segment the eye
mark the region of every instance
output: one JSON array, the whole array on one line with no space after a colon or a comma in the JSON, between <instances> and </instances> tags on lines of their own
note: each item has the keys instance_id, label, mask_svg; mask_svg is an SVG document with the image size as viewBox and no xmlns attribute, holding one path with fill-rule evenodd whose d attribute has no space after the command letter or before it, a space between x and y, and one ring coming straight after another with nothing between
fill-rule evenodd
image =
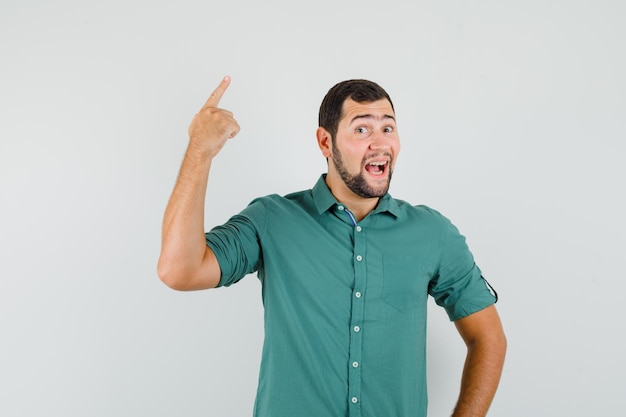
<instances>
[{"instance_id":1,"label":"eye","mask_svg":"<svg viewBox=\"0 0 626 417\"><path fill-rule=\"evenodd\" d=\"M368 133L368 128L364 126L360 126L355 129L355 133L362 134Z\"/></svg>"},{"instance_id":2,"label":"eye","mask_svg":"<svg viewBox=\"0 0 626 417\"><path fill-rule=\"evenodd\" d=\"M387 126L383 128L383 132L386 133L392 133L394 130L393 126Z\"/></svg>"}]
</instances>

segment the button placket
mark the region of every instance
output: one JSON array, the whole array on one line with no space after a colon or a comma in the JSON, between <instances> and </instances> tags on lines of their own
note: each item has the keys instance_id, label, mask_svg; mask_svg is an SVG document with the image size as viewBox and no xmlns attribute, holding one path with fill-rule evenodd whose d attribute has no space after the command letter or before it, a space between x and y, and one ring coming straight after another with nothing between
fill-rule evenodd
<instances>
[{"instance_id":1,"label":"button placket","mask_svg":"<svg viewBox=\"0 0 626 417\"><path fill-rule=\"evenodd\" d=\"M351 306L350 337L349 368L348 366L349 380L349 417L361 417L361 363L363 328L364 306L365 299L364 294L366 287L366 236L364 228L360 225L354 222L353 234L354 278L353 296ZM344 209L347 213L353 217L345 207Z\"/></svg>"}]
</instances>

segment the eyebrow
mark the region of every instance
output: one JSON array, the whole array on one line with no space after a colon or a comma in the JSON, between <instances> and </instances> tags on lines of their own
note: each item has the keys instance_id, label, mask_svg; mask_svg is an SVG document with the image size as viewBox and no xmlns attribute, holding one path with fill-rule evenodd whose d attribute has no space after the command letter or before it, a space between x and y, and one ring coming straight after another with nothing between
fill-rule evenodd
<instances>
[{"instance_id":1,"label":"eyebrow","mask_svg":"<svg viewBox=\"0 0 626 417\"><path fill-rule=\"evenodd\" d=\"M395 117L391 115L386 114L381 117L375 116L372 114L360 114L355 116L351 119L350 124L352 124L355 120L364 118L367 119L392 119L395 123Z\"/></svg>"}]
</instances>

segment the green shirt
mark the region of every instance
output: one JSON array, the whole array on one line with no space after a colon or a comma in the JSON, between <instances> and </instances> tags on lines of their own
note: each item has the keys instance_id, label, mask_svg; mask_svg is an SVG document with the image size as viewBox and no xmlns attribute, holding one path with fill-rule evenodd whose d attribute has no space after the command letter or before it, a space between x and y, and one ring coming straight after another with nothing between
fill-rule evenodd
<instances>
[{"instance_id":1,"label":"green shirt","mask_svg":"<svg viewBox=\"0 0 626 417\"><path fill-rule=\"evenodd\" d=\"M489 306L495 301L458 230L441 214L425 206L414 206L386 195L381 198L376 208L360 222L331 194L322 176L313 189L282 196L273 195L256 199L239 214L206 234L207 243L217 257L222 273L219 286L228 286L256 270L261 281L265 320L265 336L254 417L425 417L427 408L426 371L426 322L428 293L446 310L451 320L456 320Z\"/></svg>"}]
</instances>

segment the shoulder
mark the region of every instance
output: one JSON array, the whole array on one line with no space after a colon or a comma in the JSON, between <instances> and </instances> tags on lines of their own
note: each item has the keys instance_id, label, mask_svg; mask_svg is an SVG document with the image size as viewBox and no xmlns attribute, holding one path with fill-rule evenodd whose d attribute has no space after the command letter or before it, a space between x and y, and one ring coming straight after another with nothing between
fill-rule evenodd
<instances>
[{"instance_id":1,"label":"shoulder","mask_svg":"<svg viewBox=\"0 0 626 417\"><path fill-rule=\"evenodd\" d=\"M256 204L268 206L276 205L277 206L297 204L304 202L311 199L312 194L311 190L304 190L300 191L294 192L284 195L275 194L271 194L264 196L258 197L252 200L251 205Z\"/></svg>"},{"instance_id":2,"label":"shoulder","mask_svg":"<svg viewBox=\"0 0 626 417\"><path fill-rule=\"evenodd\" d=\"M430 222L434 224L444 224L449 223L449 219L437 210L422 204L418 205L414 205L406 201L399 199L393 199L398 207L399 213L406 215L409 221L413 221L418 220L424 222Z\"/></svg>"},{"instance_id":3,"label":"shoulder","mask_svg":"<svg viewBox=\"0 0 626 417\"><path fill-rule=\"evenodd\" d=\"M312 199L311 194L311 190L303 190L284 195L274 194L258 197L252 200L244 212L282 213L292 211L295 209L305 207L311 204Z\"/></svg>"},{"instance_id":4,"label":"shoulder","mask_svg":"<svg viewBox=\"0 0 626 417\"><path fill-rule=\"evenodd\" d=\"M427 205L422 204L416 205L411 204L403 200L395 199L398 209L396 218L397 224L410 233L413 233L420 236L427 236L431 239L440 240L445 240L449 236L457 234L458 230L451 220L439 211Z\"/></svg>"}]
</instances>

